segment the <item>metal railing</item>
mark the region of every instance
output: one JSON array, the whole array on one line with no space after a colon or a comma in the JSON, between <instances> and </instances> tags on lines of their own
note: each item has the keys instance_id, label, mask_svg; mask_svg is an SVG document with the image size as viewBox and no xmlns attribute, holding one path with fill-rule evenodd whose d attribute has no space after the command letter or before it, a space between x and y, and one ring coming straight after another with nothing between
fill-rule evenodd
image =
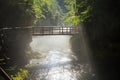
<instances>
[{"instance_id":1,"label":"metal railing","mask_svg":"<svg viewBox=\"0 0 120 80\"><path fill-rule=\"evenodd\" d=\"M12 80L5 70L1 67L2 63L6 60L4 59L0 59L0 77L4 78L2 79L5 80ZM4 64L3 63L3 65L4 65Z\"/></svg>"}]
</instances>

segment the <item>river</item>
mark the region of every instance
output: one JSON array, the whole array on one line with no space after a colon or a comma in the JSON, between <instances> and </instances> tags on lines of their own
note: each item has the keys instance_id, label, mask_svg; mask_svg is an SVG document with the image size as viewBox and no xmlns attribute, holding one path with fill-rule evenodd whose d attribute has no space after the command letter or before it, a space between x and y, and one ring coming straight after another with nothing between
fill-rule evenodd
<instances>
[{"instance_id":1,"label":"river","mask_svg":"<svg viewBox=\"0 0 120 80\"><path fill-rule=\"evenodd\" d=\"M26 66L30 68L29 80L94 80L95 76L96 75L92 72L92 68L89 63L87 63L83 64L79 63L79 60L77 56L80 56L78 55L76 56L74 52L73 53L71 49L70 38L73 36L69 36L58 35L54 36L33 36L32 38L32 42L30 44L31 49L35 52L37 52L44 56L39 59L34 59L30 60L29 64Z\"/></svg>"}]
</instances>

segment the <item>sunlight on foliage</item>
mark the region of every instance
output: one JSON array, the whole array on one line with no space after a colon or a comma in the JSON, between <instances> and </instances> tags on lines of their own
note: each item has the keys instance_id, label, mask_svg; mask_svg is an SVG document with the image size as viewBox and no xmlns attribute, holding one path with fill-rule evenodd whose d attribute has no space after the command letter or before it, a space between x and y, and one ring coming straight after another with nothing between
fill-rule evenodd
<instances>
[{"instance_id":1,"label":"sunlight on foliage","mask_svg":"<svg viewBox=\"0 0 120 80\"><path fill-rule=\"evenodd\" d=\"M35 15L35 17L36 19L34 23L36 23L36 20L40 18L43 17L41 18L45 18L45 17L42 12L42 6L46 5L45 4L45 1L44 0L40 1L42 0L33 0L32 8Z\"/></svg>"},{"instance_id":2,"label":"sunlight on foliage","mask_svg":"<svg viewBox=\"0 0 120 80\"><path fill-rule=\"evenodd\" d=\"M92 15L89 15L89 13L92 9L91 6L88 6L87 9L82 12L81 11L80 17L80 21L83 22Z\"/></svg>"},{"instance_id":3,"label":"sunlight on foliage","mask_svg":"<svg viewBox=\"0 0 120 80\"><path fill-rule=\"evenodd\" d=\"M63 19L65 23L65 24L69 24L78 25L80 22L80 18L79 20L80 16L76 15L76 10L77 12L76 5L76 0L65 0L66 5L66 9L69 11L64 15Z\"/></svg>"},{"instance_id":4,"label":"sunlight on foliage","mask_svg":"<svg viewBox=\"0 0 120 80\"><path fill-rule=\"evenodd\" d=\"M70 24L77 25L83 22L91 16L90 14L89 14L92 9L91 4L90 6L90 1L88 0L80 0L82 1L74 0L65 0L66 5L66 9L69 11L66 13L65 14L63 17L63 19L66 24Z\"/></svg>"},{"instance_id":5,"label":"sunlight on foliage","mask_svg":"<svg viewBox=\"0 0 120 80\"><path fill-rule=\"evenodd\" d=\"M24 69L20 69L18 73L14 76L12 76L12 80L23 80L28 77L28 71Z\"/></svg>"},{"instance_id":6,"label":"sunlight on foliage","mask_svg":"<svg viewBox=\"0 0 120 80\"><path fill-rule=\"evenodd\" d=\"M64 16L65 21L63 21L67 24L71 24L71 23L75 25L79 24L80 20L80 18L79 20L80 16L71 15L73 16L70 15L69 17L68 13L66 16Z\"/></svg>"},{"instance_id":7,"label":"sunlight on foliage","mask_svg":"<svg viewBox=\"0 0 120 80\"><path fill-rule=\"evenodd\" d=\"M90 12L92 9L91 5L94 3L94 0L63 0L64 7L66 9L63 9L63 10L67 10L65 11L64 11L66 13L63 13L63 11L62 12L63 4L62 6L61 6L58 0L11 0L7 3L11 4L11 6L15 6L20 7L23 11L27 11L22 14L26 13L25 14L30 16L27 17L31 16L32 18L33 20L34 18L34 24L38 24L36 23L39 22L41 20L48 20L48 18L51 22L51 20L56 23L57 23L58 20L59 23L64 22L66 24L70 24L77 25L81 23L82 22L86 21L86 19L87 19L91 16L90 13Z\"/></svg>"},{"instance_id":8,"label":"sunlight on foliage","mask_svg":"<svg viewBox=\"0 0 120 80\"><path fill-rule=\"evenodd\" d=\"M61 13L61 11L57 1L55 0L33 0L32 9L35 15L36 20L35 20L34 24L35 23L41 18L46 19L46 17L51 16L54 20L55 18L55 17L60 15Z\"/></svg>"}]
</instances>

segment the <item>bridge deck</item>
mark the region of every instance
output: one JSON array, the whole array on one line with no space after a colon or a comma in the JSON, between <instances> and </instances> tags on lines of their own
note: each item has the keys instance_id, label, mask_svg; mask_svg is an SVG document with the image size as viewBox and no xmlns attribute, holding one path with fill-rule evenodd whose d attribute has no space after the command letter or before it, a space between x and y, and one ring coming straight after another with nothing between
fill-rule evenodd
<instances>
[{"instance_id":1,"label":"bridge deck","mask_svg":"<svg viewBox=\"0 0 120 80\"><path fill-rule=\"evenodd\" d=\"M33 36L37 36L46 35L71 35L78 34L80 30L79 27L65 27L51 26L46 26L48 27L44 26L42 27L38 27L34 26L36 27L17 27L11 28L13 27L5 28L0 28L0 31L8 31L12 30L10 31L15 30L30 30Z\"/></svg>"},{"instance_id":2,"label":"bridge deck","mask_svg":"<svg viewBox=\"0 0 120 80\"><path fill-rule=\"evenodd\" d=\"M69 35L78 34L79 32L79 31L78 27L33 27L33 28L32 32L33 30L32 34L35 36L42 35Z\"/></svg>"}]
</instances>

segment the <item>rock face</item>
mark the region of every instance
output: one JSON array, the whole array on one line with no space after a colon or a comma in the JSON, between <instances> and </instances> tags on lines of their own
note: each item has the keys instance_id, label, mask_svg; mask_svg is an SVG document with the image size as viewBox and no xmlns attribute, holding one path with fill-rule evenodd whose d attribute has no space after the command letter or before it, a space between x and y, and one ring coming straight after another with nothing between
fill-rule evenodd
<instances>
[{"instance_id":1,"label":"rock face","mask_svg":"<svg viewBox=\"0 0 120 80\"><path fill-rule=\"evenodd\" d=\"M19 1L5 0L0 0L0 59L6 57L4 58L9 58L7 57L11 58L8 60L9 64L13 65L16 64L26 63L27 61L25 57L25 51L29 45L30 41L32 40L30 31L25 29L25 30L20 29L8 30L1 30L1 28L8 27L12 28L17 27L24 27L28 26L33 25L33 21L34 19L33 14L31 14L25 10L30 9L31 9L29 5L27 4L29 3L24 2L24 0Z\"/></svg>"},{"instance_id":2,"label":"rock face","mask_svg":"<svg viewBox=\"0 0 120 80\"><path fill-rule=\"evenodd\" d=\"M118 80L120 79L118 75L119 75L120 69L119 61L120 57L120 41L119 37L120 31L120 13L118 10L118 9L120 6L120 1L118 0L115 1L111 0L95 0L93 5L91 5L92 9L92 11L88 14L92 16L90 17L84 22L83 21L84 27L84 29L87 35L89 44L92 51L92 58L94 62L94 63L97 67L97 70L99 74L99 80ZM80 42L80 39L76 41Z\"/></svg>"},{"instance_id":3,"label":"rock face","mask_svg":"<svg viewBox=\"0 0 120 80\"><path fill-rule=\"evenodd\" d=\"M15 30L5 30L3 35L4 35L2 39L3 43L2 41L1 50L1 54L0 55L9 57L11 59L8 60L8 64L14 65L17 64L17 65L20 64L18 65L26 64L27 60L25 52L27 48L28 48L30 43L32 40L32 36L30 32L30 30L25 29L27 30L17 29Z\"/></svg>"}]
</instances>

